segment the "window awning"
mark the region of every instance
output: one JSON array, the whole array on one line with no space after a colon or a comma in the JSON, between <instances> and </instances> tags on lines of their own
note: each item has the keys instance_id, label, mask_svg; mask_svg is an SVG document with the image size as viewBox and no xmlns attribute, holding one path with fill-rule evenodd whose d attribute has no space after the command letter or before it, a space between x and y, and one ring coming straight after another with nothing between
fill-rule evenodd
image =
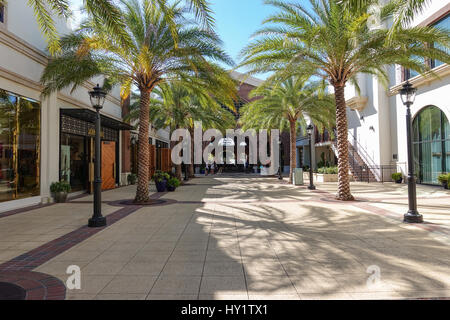
<instances>
[{"instance_id":1,"label":"window awning","mask_svg":"<svg viewBox=\"0 0 450 320\"><path fill-rule=\"evenodd\" d=\"M72 117L77 119L87 121L85 122L95 123L96 117L96 112L92 110L86 109L60 109L61 114ZM122 130L126 131L130 130L134 130L134 127L124 122L108 117L104 115L101 115L101 122L102 126L117 130Z\"/></svg>"}]
</instances>

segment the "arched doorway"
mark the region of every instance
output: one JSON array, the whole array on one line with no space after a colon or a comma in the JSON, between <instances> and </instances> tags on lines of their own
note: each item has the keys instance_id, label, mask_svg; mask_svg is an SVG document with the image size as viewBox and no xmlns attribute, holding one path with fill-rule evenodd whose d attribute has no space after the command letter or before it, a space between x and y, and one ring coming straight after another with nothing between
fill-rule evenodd
<instances>
[{"instance_id":1,"label":"arched doorway","mask_svg":"<svg viewBox=\"0 0 450 320\"><path fill-rule=\"evenodd\" d=\"M450 124L444 112L437 107L433 106L427 106L418 113L413 122L413 134L414 154L416 170L418 177L418 182L425 184L439 184L437 177L442 173L450 172Z\"/></svg>"}]
</instances>

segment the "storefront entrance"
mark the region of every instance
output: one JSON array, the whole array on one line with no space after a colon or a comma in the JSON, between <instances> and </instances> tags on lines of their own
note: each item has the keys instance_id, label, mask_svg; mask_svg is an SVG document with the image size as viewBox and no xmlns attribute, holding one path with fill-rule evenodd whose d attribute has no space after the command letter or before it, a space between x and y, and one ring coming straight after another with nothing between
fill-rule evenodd
<instances>
[{"instance_id":1,"label":"storefront entrance","mask_svg":"<svg viewBox=\"0 0 450 320\"><path fill-rule=\"evenodd\" d=\"M95 112L85 109L61 109L61 116L60 122L61 126L60 145L60 180L64 180L69 182L73 191L86 191L92 193L93 189L94 175L95 147L94 143L95 131L94 120L95 122ZM118 165L119 161L119 134L120 130L130 130L131 126L116 120L102 116L102 126L100 135L102 140L101 153L101 162L102 190L107 190L114 189L119 183L120 169Z\"/></svg>"},{"instance_id":2,"label":"storefront entrance","mask_svg":"<svg viewBox=\"0 0 450 320\"><path fill-rule=\"evenodd\" d=\"M102 144L102 190L108 190L116 188L116 143L111 141L103 141Z\"/></svg>"},{"instance_id":3,"label":"storefront entrance","mask_svg":"<svg viewBox=\"0 0 450 320\"><path fill-rule=\"evenodd\" d=\"M423 109L419 113L415 118L413 124L414 157L415 157L416 172L418 173L418 182L425 184L439 184L437 178L440 174L450 172L450 125L448 120L444 113L438 108L434 106L430 106Z\"/></svg>"}]
</instances>

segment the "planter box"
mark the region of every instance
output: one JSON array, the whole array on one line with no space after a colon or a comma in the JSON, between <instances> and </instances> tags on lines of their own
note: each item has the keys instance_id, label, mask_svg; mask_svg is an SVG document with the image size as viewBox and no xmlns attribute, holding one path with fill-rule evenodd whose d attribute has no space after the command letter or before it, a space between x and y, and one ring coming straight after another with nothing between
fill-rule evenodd
<instances>
[{"instance_id":1,"label":"planter box","mask_svg":"<svg viewBox=\"0 0 450 320\"><path fill-rule=\"evenodd\" d=\"M322 174L314 173L314 182L322 183L331 182L338 182L338 174ZM309 182L309 172L304 172L303 174L304 180L308 180ZM349 179L352 183L354 180L353 175L350 174L349 177Z\"/></svg>"},{"instance_id":2,"label":"planter box","mask_svg":"<svg viewBox=\"0 0 450 320\"><path fill-rule=\"evenodd\" d=\"M322 183L329 182L338 182L338 174L314 174L314 178L316 182Z\"/></svg>"}]
</instances>

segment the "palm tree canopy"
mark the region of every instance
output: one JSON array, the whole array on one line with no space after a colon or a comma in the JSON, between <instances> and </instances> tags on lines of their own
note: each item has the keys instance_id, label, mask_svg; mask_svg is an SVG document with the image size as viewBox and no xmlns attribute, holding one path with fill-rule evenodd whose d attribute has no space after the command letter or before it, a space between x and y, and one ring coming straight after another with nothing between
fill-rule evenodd
<instances>
[{"instance_id":1,"label":"palm tree canopy","mask_svg":"<svg viewBox=\"0 0 450 320\"><path fill-rule=\"evenodd\" d=\"M62 52L50 61L41 78L44 85L44 95L71 85L73 90L86 80L99 75L106 75L105 87L110 87L116 84L121 84L121 97L127 97L130 93L133 85L141 90L149 92L159 84L176 79L182 79L196 87L202 80L204 85L209 83L219 83L227 88L234 85L211 61L219 61L233 65L232 59L220 48L222 43L218 37L213 31L200 28L197 23L184 17L186 10L176 4L165 10L170 10L170 16L176 24L177 35L175 40L169 20L164 12L150 0L121 0L123 6L117 9L127 27L126 32L130 41L126 46L113 35L101 24L95 19L91 18L82 23L79 30L61 39Z\"/></svg>"},{"instance_id":2,"label":"palm tree canopy","mask_svg":"<svg viewBox=\"0 0 450 320\"><path fill-rule=\"evenodd\" d=\"M209 90L200 87L195 89L187 86L182 81L176 81L169 83L165 83L154 89L154 97L151 101L150 112L150 118L157 129L168 127L172 129L183 128L194 129L194 121L201 121L204 129L215 128L223 132L227 129L235 127L235 122L233 114L229 111L214 97L210 94Z\"/></svg>"},{"instance_id":3,"label":"palm tree canopy","mask_svg":"<svg viewBox=\"0 0 450 320\"><path fill-rule=\"evenodd\" d=\"M400 27L407 27L413 20L416 15L423 12L427 5L431 3L431 0L391 0L388 4L386 12L388 12L392 15L390 17L393 21L392 26L392 30L396 30ZM343 5L350 10L364 10L367 8L381 6L379 5L383 3L379 0L339 0Z\"/></svg>"},{"instance_id":4,"label":"palm tree canopy","mask_svg":"<svg viewBox=\"0 0 450 320\"><path fill-rule=\"evenodd\" d=\"M274 84L270 82L265 83L251 92L250 96L261 98L244 106L241 110L241 116L240 121L243 125L244 129L250 128L261 129L271 129L278 128L281 130L288 130L290 122L297 122L303 129L306 128L305 116L312 120L320 130L327 129L331 132L335 125L335 116L334 101L332 97L324 92L324 84L321 82L312 82L304 77L291 77L283 82Z\"/></svg>"},{"instance_id":5,"label":"palm tree canopy","mask_svg":"<svg viewBox=\"0 0 450 320\"><path fill-rule=\"evenodd\" d=\"M276 0L268 0L264 2L280 10L263 21L269 25L256 32L255 38L242 52L245 61L240 65L251 66L251 73L277 72L276 76L289 77L294 73L314 75L330 81L333 85L344 86L346 82L353 79L357 73L375 74L386 83L388 79L385 65L398 64L422 73L428 68L423 59L435 59L449 63L450 57L444 48L449 48L450 38L448 31L440 30L433 27L419 26L408 28L400 26L392 30L370 26L369 22L376 18L385 21L394 14L396 9L392 6L392 2L381 8L379 17L372 12L369 6L361 6L356 9L349 9L345 4L346 0L310 0L312 9L308 9L301 3L287 3ZM440 46L432 46L428 44L437 44Z\"/></svg>"},{"instance_id":6,"label":"palm tree canopy","mask_svg":"<svg viewBox=\"0 0 450 320\"><path fill-rule=\"evenodd\" d=\"M54 18L58 17L66 19L71 15L69 4L69 0L28 0L28 5L33 8L37 21L43 33L48 41L50 54L54 54L60 51L60 39L55 24ZM116 37L119 42L125 45L130 41L126 31L127 26L125 21L122 18L120 7L123 3L129 1L117 0L83 0L84 7L88 15L104 28L107 32ZM186 5L189 11L193 12L196 18L202 22L208 29L212 29L214 22L211 10L206 0L186 0ZM176 23L172 20L173 16L171 14L169 1L165 0L153 0L148 2L148 6L157 6L164 12L173 34L176 35ZM0 4L6 4L8 0L0 0ZM140 0L136 0L132 2L137 2Z\"/></svg>"}]
</instances>

